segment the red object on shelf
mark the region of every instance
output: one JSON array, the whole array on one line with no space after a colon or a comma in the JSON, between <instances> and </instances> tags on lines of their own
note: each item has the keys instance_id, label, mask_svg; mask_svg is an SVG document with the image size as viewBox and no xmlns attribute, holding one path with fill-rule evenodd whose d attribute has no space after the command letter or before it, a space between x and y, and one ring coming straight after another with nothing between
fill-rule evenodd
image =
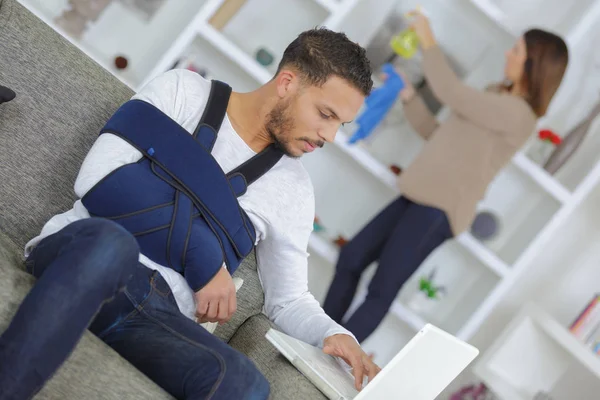
<instances>
[{"instance_id":1,"label":"red object on shelf","mask_svg":"<svg viewBox=\"0 0 600 400\"><path fill-rule=\"evenodd\" d=\"M128 67L128 59L122 56L119 56L115 58L115 64L116 68L122 70Z\"/></svg>"},{"instance_id":2,"label":"red object on shelf","mask_svg":"<svg viewBox=\"0 0 600 400\"><path fill-rule=\"evenodd\" d=\"M555 145L559 145L562 141L562 138L558 135L552 131L548 129L543 129L538 132L538 138L543 141L547 141Z\"/></svg>"},{"instance_id":3,"label":"red object on shelf","mask_svg":"<svg viewBox=\"0 0 600 400\"><path fill-rule=\"evenodd\" d=\"M394 164L391 164L389 168L394 174L398 176L399 175L402 173L402 168Z\"/></svg>"}]
</instances>

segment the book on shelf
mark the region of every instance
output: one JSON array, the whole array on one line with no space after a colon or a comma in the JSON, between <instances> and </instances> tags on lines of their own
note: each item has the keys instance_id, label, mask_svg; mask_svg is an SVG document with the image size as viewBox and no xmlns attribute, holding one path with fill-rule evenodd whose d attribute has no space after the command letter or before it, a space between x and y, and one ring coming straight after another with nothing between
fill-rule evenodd
<instances>
[{"instance_id":1,"label":"book on shelf","mask_svg":"<svg viewBox=\"0 0 600 400\"><path fill-rule=\"evenodd\" d=\"M591 349L598 354L600 354L600 294L595 294L593 298L588 302L586 306L573 322L569 328L569 331L578 339Z\"/></svg>"}]
</instances>

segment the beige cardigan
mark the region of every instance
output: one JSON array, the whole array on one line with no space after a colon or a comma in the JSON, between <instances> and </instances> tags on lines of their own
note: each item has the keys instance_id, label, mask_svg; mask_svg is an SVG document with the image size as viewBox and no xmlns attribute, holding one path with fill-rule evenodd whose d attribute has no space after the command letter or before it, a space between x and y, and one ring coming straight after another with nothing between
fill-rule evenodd
<instances>
[{"instance_id":1,"label":"beige cardigan","mask_svg":"<svg viewBox=\"0 0 600 400\"><path fill-rule=\"evenodd\" d=\"M506 165L535 129L537 117L524 99L506 93L478 91L462 83L451 69L439 47L433 47L424 52L424 74L435 96L453 112L447 121L439 125L420 97L416 96L403 106L405 115L412 126L427 142L420 154L400 176L399 185L402 195L415 202L441 209L447 214L453 233L457 235L468 229L474 218L477 204L484 196L488 186L500 169Z\"/></svg>"}]
</instances>

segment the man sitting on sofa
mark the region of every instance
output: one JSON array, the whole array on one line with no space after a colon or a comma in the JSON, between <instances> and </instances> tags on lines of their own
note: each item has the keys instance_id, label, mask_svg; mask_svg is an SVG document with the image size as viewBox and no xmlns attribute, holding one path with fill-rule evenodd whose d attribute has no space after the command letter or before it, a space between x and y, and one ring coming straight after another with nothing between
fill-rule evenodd
<instances>
[{"instance_id":1,"label":"man sitting on sofa","mask_svg":"<svg viewBox=\"0 0 600 400\"><path fill-rule=\"evenodd\" d=\"M202 286L192 285L188 274L158 263L144 251L144 236L132 235L131 228L106 218L92 218L85 199L103 182L154 155L154 148L140 150L116 134L103 133L86 156L74 186L79 199L71 210L52 218L26 247L26 267L38 280L0 340L0 399L28 398L37 392L68 356L87 327L131 363L177 398L260 399L268 397L269 385L250 360L200 327L196 321L225 323L236 310L235 286L225 263ZM328 317L307 289L307 246L314 216L314 196L310 179L298 158L332 141L340 125L353 119L372 87L371 70L363 49L343 35L322 28L304 32L286 48L275 78L251 93L232 93L226 104L226 113L210 152L226 174L268 148L276 148L285 155L241 194L238 202L255 230L259 275L265 292L265 314L284 331L331 354L343 358L352 367L358 389L366 375L371 379L380 371L359 346L351 334ZM171 70L152 80L133 98L155 107L194 136L208 103L212 83L188 70ZM109 196L107 202L130 202L129 196ZM171 186L178 187L176 181L161 173ZM118 187L112 193L127 193L128 187ZM177 199L165 205L177 209ZM143 200L144 193L136 192L136 200ZM150 211L160 212L160 207L149 207Z\"/></svg>"}]
</instances>

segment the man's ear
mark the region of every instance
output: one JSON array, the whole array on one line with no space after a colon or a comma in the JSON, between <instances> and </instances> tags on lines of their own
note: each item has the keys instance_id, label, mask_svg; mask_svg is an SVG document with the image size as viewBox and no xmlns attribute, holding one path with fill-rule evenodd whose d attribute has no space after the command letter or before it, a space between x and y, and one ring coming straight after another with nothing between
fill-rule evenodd
<instances>
[{"instance_id":1,"label":"man's ear","mask_svg":"<svg viewBox=\"0 0 600 400\"><path fill-rule=\"evenodd\" d=\"M297 73L291 69L282 69L276 77L275 81L277 89L277 93L280 98L284 98L288 96L292 93L295 93L298 89L299 82L299 78Z\"/></svg>"},{"instance_id":2,"label":"man's ear","mask_svg":"<svg viewBox=\"0 0 600 400\"><path fill-rule=\"evenodd\" d=\"M13 100L16 96L16 93L10 89L6 87L0 85L0 104Z\"/></svg>"}]
</instances>

